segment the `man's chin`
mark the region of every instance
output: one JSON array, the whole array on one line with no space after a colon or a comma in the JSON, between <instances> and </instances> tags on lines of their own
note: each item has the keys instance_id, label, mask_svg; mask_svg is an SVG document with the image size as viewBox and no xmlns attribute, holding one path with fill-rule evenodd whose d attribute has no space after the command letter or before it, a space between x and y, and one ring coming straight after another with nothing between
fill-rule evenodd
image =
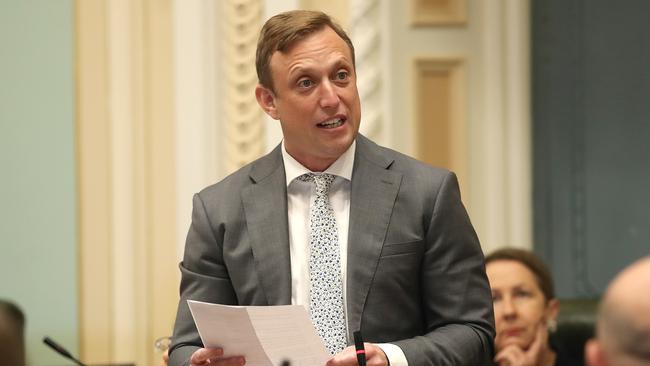
<instances>
[{"instance_id":1,"label":"man's chin","mask_svg":"<svg viewBox=\"0 0 650 366\"><path fill-rule=\"evenodd\" d=\"M356 136L347 135L345 136L330 142L324 149L330 157L338 157L344 153L349 149L353 142Z\"/></svg>"}]
</instances>

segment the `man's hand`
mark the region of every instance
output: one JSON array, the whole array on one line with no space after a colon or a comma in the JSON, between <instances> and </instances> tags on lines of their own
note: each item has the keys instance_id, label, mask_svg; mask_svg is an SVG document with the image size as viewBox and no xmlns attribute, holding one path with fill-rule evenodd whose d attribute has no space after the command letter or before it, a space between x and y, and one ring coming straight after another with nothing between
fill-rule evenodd
<instances>
[{"instance_id":1,"label":"man's hand","mask_svg":"<svg viewBox=\"0 0 650 366\"><path fill-rule=\"evenodd\" d=\"M162 361L161 366L168 366L169 358L168 354L169 350L168 349L164 351L162 355Z\"/></svg>"},{"instance_id":2,"label":"man's hand","mask_svg":"<svg viewBox=\"0 0 650 366\"><path fill-rule=\"evenodd\" d=\"M516 345L509 345L504 348L495 356L494 361L500 366L532 366L539 365L547 347L548 349L548 331L545 323L540 323L537 328L535 337L529 348L525 350Z\"/></svg>"},{"instance_id":3,"label":"man's hand","mask_svg":"<svg viewBox=\"0 0 650 366\"><path fill-rule=\"evenodd\" d=\"M355 347L354 346L350 346L334 356L327 361L326 366L358 366ZM366 366L388 366L388 360L382 349L376 345L371 343L364 343L364 347L366 352Z\"/></svg>"},{"instance_id":4,"label":"man's hand","mask_svg":"<svg viewBox=\"0 0 650 366\"><path fill-rule=\"evenodd\" d=\"M224 358L222 357L224 353L222 348L201 348L193 353L190 360L190 366L243 366L246 362L244 356L235 356Z\"/></svg>"}]
</instances>

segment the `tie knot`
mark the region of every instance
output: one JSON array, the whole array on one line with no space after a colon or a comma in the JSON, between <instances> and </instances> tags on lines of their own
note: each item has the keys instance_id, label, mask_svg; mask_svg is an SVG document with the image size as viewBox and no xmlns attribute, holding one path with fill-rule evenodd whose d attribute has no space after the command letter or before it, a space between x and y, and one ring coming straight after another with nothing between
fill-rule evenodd
<instances>
[{"instance_id":1,"label":"tie knot","mask_svg":"<svg viewBox=\"0 0 650 366\"><path fill-rule=\"evenodd\" d=\"M298 177L299 180L307 182L314 182L318 193L322 194L328 192L332 182L334 181L335 177L334 175L325 173L321 174L307 173Z\"/></svg>"}]
</instances>

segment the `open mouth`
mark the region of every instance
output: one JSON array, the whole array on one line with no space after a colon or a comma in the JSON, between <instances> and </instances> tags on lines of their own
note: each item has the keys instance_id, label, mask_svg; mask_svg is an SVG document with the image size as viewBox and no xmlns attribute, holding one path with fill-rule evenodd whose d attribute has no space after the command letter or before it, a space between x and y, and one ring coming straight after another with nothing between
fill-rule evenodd
<instances>
[{"instance_id":1,"label":"open mouth","mask_svg":"<svg viewBox=\"0 0 650 366\"><path fill-rule=\"evenodd\" d=\"M331 129L341 126L345 122L345 118L336 118L317 124L318 128Z\"/></svg>"}]
</instances>

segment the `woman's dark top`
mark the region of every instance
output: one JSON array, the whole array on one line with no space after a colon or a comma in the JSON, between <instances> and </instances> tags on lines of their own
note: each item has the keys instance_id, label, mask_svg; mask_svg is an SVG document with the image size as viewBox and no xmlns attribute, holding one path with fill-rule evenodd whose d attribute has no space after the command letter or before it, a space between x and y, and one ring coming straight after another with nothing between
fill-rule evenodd
<instances>
[{"instance_id":1,"label":"woman's dark top","mask_svg":"<svg viewBox=\"0 0 650 366\"><path fill-rule=\"evenodd\" d=\"M563 347L556 344L556 342L551 341L551 347L556 353L556 359L555 366L584 366L584 357L582 351L579 355L573 354Z\"/></svg>"}]
</instances>

